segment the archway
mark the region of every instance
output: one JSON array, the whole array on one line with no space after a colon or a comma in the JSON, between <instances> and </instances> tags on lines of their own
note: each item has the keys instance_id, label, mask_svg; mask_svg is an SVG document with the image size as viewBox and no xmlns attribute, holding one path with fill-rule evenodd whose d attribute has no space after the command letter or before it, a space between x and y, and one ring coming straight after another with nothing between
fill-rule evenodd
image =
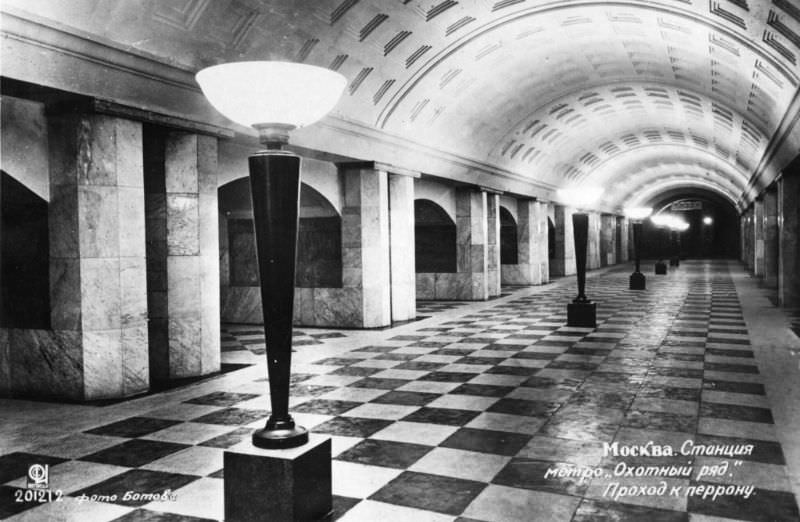
<instances>
[{"instance_id":1,"label":"archway","mask_svg":"<svg viewBox=\"0 0 800 522\"><path fill-rule=\"evenodd\" d=\"M509 265L518 264L518 247L517 224L509 210L501 206L499 214L500 220L500 251L501 265Z\"/></svg>"},{"instance_id":2,"label":"archway","mask_svg":"<svg viewBox=\"0 0 800 522\"><path fill-rule=\"evenodd\" d=\"M415 264L417 273L453 273L457 271L456 226L444 209L434 202L424 199L419 199L414 202L415 225Z\"/></svg>"}]
</instances>

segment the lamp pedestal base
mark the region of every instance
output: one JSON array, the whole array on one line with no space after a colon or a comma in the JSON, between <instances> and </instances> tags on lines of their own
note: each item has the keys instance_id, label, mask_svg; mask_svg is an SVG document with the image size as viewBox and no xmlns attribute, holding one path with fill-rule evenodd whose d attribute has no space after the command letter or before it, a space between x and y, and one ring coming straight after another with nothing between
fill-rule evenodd
<instances>
[{"instance_id":1,"label":"lamp pedestal base","mask_svg":"<svg viewBox=\"0 0 800 522\"><path fill-rule=\"evenodd\" d=\"M670 266L674 266L676 267L680 265L680 262L679 257L675 256L670 258Z\"/></svg>"},{"instance_id":2,"label":"lamp pedestal base","mask_svg":"<svg viewBox=\"0 0 800 522\"><path fill-rule=\"evenodd\" d=\"M300 426L293 426L284 428L268 426L262 429L256 430L252 435L252 442L257 447L267 449L286 449L301 446L308 442L308 431L304 428Z\"/></svg>"},{"instance_id":3,"label":"lamp pedestal base","mask_svg":"<svg viewBox=\"0 0 800 522\"><path fill-rule=\"evenodd\" d=\"M278 522L326 520L332 510L331 438L314 434L307 445L287 450L266 450L253 447L224 451L224 513L226 522L248 522L256 520L266 520Z\"/></svg>"},{"instance_id":4,"label":"lamp pedestal base","mask_svg":"<svg viewBox=\"0 0 800 522\"><path fill-rule=\"evenodd\" d=\"M568 303L567 308L568 315L567 326L582 327L596 327L596 303L587 300L585 301L575 301Z\"/></svg>"},{"instance_id":5,"label":"lamp pedestal base","mask_svg":"<svg viewBox=\"0 0 800 522\"><path fill-rule=\"evenodd\" d=\"M646 278L644 274L639 271L632 273L629 279L629 289L634 290L646 290Z\"/></svg>"},{"instance_id":6,"label":"lamp pedestal base","mask_svg":"<svg viewBox=\"0 0 800 522\"><path fill-rule=\"evenodd\" d=\"M667 273L667 265L662 261L658 261L660 262L655 263L655 274L658 275L666 275Z\"/></svg>"}]
</instances>

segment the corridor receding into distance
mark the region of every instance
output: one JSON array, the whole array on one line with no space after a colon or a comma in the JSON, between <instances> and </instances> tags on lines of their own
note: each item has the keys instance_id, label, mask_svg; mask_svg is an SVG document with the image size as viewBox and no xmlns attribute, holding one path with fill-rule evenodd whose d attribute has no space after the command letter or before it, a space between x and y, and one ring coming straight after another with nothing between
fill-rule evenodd
<instances>
[{"instance_id":1,"label":"corridor receding into distance","mask_svg":"<svg viewBox=\"0 0 800 522\"><path fill-rule=\"evenodd\" d=\"M742 522L800 521L800 0L1 0L0 22L0 519L14 521L225 522L338 520L352 522Z\"/></svg>"}]
</instances>

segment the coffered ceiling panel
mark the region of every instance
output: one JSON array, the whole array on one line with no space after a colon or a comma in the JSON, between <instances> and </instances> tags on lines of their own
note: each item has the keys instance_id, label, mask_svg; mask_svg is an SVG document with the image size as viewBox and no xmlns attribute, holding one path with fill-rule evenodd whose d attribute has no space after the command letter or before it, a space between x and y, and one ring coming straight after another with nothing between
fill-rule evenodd
<instances>
[{"instance_id":1,"label":"coffered ceiling panel","mask_svg":"<svg viewBox=\"0 0 800 522\"><path fill-rule=\"evenodd\" d=\"M191 72L208 65L234 60L277 59L304 62L337 70L348 78L348 87L333 115L388 137L405 139L463 157L548 187L597 184L615 188L605 203L619 206L659 183L697 183L735 200L741 198L776 140L795 116L800 76L800 4L795 0L633 0L610 2L557 0L73 0L69 2L5 0L5 4L73 30ZM787 142L800 143L794 134Z\"/></svg>"}]
</instances>

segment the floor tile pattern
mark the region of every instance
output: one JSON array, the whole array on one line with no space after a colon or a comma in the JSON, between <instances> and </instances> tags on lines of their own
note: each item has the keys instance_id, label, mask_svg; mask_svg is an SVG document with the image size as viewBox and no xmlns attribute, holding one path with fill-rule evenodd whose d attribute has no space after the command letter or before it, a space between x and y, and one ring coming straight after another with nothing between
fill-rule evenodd
<instances>
[{"instance_id":1,"label":"floor tile pattern","mask_svg":"<svg viewBox=\"0 0 800 522\"><path fill-rule=\"evenodd\" d=\"M648 276L648 291L627 290L628 271L619 268L589 280L588 294L598 303L598 328L566 327L566 302L574 296L572 281L563 280L536 294L513 288L512 298L453 316L454 304L425 303L426 314L448 311L448 319L432 327L422 323L412 331L302 365L294 376L291 408L299 424L333 439L334 518L346 521L498 521L517 520L578 521L799 520L800 514L787 477L784 458L734 286L725 262L686 263L666 276ZM55 485L84 484L67 493L67 504L87 519L196 521L222 519L222 454L226 448L249 443L249 434L268 417L268 399L256 390L267 385L260 379L238 387L188 398L172 417L165 409L108 423L79 434L91 441L65 459L33 451L0 455L0 518L41 521L52 514L53 505L12 502L16 490L23 487L29 463L47 464ZM692 466L689 476L664 479L671 486L754 485L751 498L651 495L611 498L604 493L612 481L625 486L659 484L651 478L608 477L620 466ZM708 456L604 456L603 443L639 446L649 441L678 448L686 440L709 445L753 445L753 453L733 459ZM223 333L223 350L263 350L253 327L228 326ZM586 465L604 471L588 481L547 472ZM125 491L174 492L176 500L122 499ZM732 471L724 476L699 476L700 466L718 466L727 459ZM296 342L325 344L325 335L296 333ZM77 502L94 495L100 502Z\"/></svg>"}]
</instances>

